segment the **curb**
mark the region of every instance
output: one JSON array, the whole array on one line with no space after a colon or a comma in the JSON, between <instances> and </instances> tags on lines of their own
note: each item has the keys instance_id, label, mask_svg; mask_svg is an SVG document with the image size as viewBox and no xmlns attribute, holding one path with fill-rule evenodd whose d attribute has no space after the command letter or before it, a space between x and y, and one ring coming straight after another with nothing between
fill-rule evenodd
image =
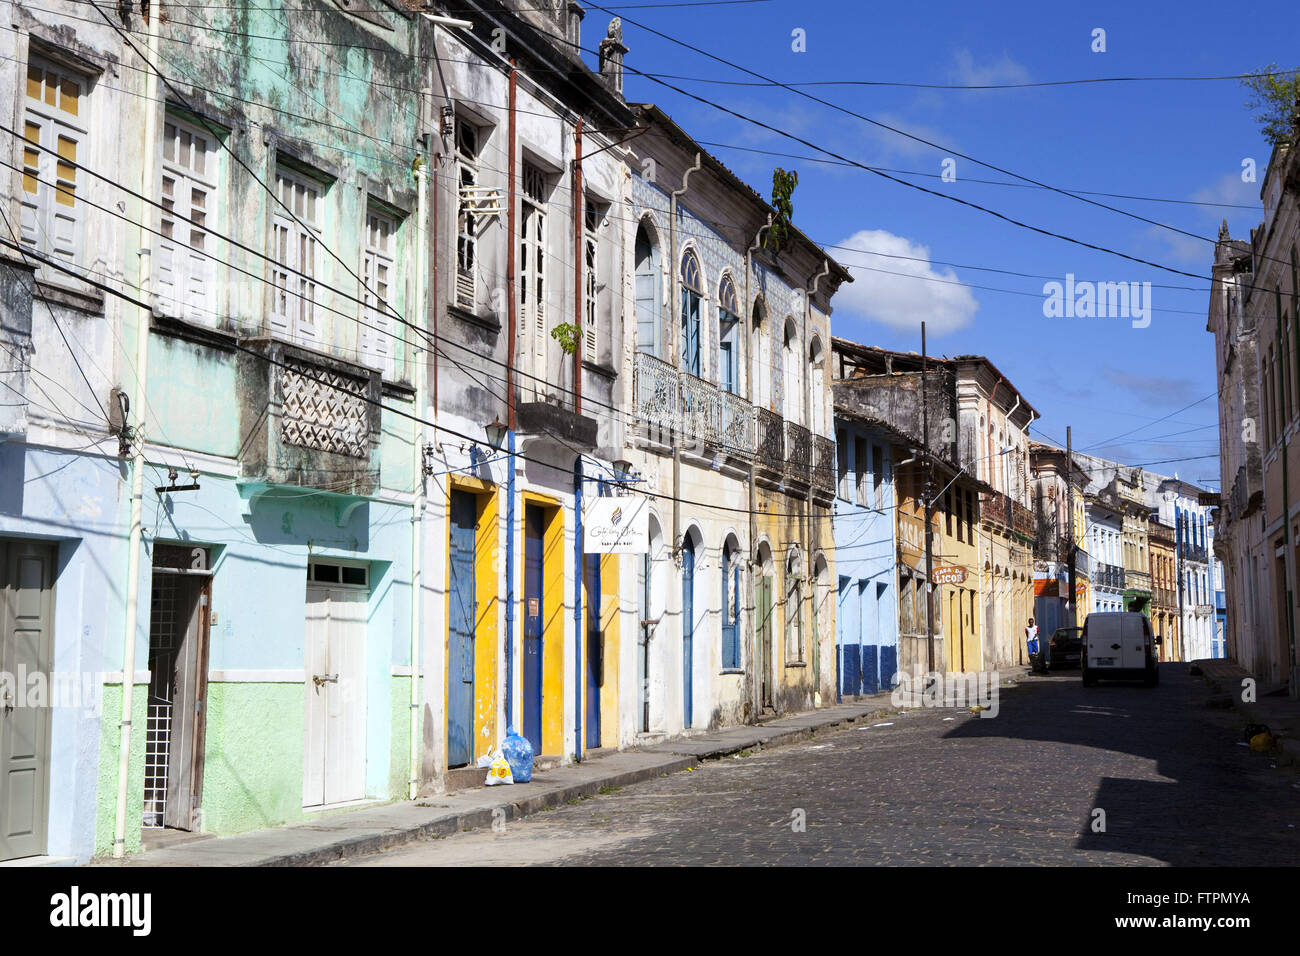
<instances>
[{"instance_id":1,"label":"curb","mask_svg":"<svg viewBox=\"0 0 1300 956\"><path fill-rule=\"evenodd\" d=\"M627 753L640 753L654 760L650 766L614 771L586 780L556 786L510 800L505 792L500 803L451 811L420 822L383 828L381 824L353 836L341 836L325 845L243 859L233 865L257 867L305 867L318 866L381 852L412 843L425 841L492 826L496 819L515 821L609 789L615 789L695 768L705 761L728 757L739 752L779 748L808 740L821 733L895 711L886 698L881 706L788 728L774 728L760 724L726 729L730 731L752 731L712 745L698 738L682 738L659 745L657 750L623 751ZM125 861L91 861L100 865L219 866L223 864L198 857L192 863L172 860L154 865L141 855ZM806 715L795 715L780 719L797 720ZM397 801L392 806L410 805L408 801ZM437 799L437 794L420 799Z\"/></svg>"}]
</instances>

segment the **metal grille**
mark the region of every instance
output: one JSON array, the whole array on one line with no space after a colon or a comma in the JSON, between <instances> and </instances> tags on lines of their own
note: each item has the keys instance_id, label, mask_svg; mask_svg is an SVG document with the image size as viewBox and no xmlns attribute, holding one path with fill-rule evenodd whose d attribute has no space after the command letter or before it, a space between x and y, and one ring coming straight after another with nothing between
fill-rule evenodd
<instances>
[{"instance_id":1,"label":"metal grille","mask_svg":"<svg viewBox=\"0 0 1300 956\"><path fill-rule=\"evenodd\" d=\"M759 461L767 463L769 468L779 468L784 459L784 437L781 417L770 410L759 407L756 410L757 438L757 451L756 456Z\"/></svg>"},{"instance_id":2,"label":"metal grille","mask_svg":"<svg viewBox=\"0 0 1300 956\"><path fill-rule=\"evenodd\" d=\"M285 443L365 459L369 454L368 406L365 400L365 382L321 368L313 368L289 361L282 377L281 386L283 413L283 439Z\"/></svg>"},{"instance_id":3,"label":"metal grille","mask_svg":"<svg viewBox=\"0 0 1300 956\"><path fill-rule=\"evenodd\" d=\"M787 475L807 481L810 461L811 434L808 429L796 423L787 421L786 425Z\"/></svg>"},{"instance_id":4,"label":"metal grille","mask_svg":"<svg viewBox=\"0 0 1300 956\"><path fill-rule=\"evenodd\" d=\"M717 390L710 384L689 373L682 372L680 376L681 404L684 434L700 442L717 444L719 437Z\"/></svg>"},{"instance_id":5,"label":"metal grille","mask_svg":"<svg viewBox=\"0 0 1300 956\"><path fill-rule=\"evenodd\" d=\"M754 454L754 414L750 403L731 393L720 390L720 424L722 443L731 451L748 456Z\"/></svg>"},{"instance_id":6,"label":"metal grille","mask_svg":"<svg viewBox=\"0 0 1300 956\"><path fill-rule=\"evenodd\" d=\"M153 577L150 619L150 682L147 707L143 828L163 828L168 786L169 750L174 691L175 656L178 644L178 599L177 576L162 574Z\"/></svg>"},{"instance_id":7,"label":"metal grille","mask_svg":"<svg viewBox=\"0 0 1300 956\"><path fill-rule=\"evenodd\" d=\"M637 417L645 423L667 429L678 429L679 400L677 374L673 366L647 353L638 351L635 355L635 371L634 387Z\"/></svg>"}]
</instances>

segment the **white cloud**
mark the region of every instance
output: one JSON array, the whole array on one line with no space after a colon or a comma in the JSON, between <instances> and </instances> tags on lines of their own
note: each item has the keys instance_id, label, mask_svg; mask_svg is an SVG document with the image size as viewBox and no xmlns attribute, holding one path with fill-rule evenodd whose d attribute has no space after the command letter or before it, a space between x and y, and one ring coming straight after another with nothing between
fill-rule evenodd
<instances>
[{"instance_id":1,"label":"white cloud","mask_svg":"<svg viewBox=\"0 0 1300 956\"><path fill-rule=\"evenodd\" d=\"M955 64L951 74L953 83L962 85L979 86L1029 82L1030 78L1028 70L1004 53L1000 58L976 65L973 54L967 49L962 48L955 51L954 56Z\"/></svg>"},{"instance_id":2,"label":"white cloud","mask_svg":"<svg viewBox=\"0 0 1300 956\"><path fill-rule=\"evenodd\" d=\"M934 335L941 335L961 329L972 321L979 306L971 289L962 283L951 269L937 270L929 263L929 248L883 230L863 230L841 241L832 253L852 274L854 281L839 288L834 301L835 308L901 330L917 330L923 320L927 323L927 331Z\"/></svg>"}]
</instances>

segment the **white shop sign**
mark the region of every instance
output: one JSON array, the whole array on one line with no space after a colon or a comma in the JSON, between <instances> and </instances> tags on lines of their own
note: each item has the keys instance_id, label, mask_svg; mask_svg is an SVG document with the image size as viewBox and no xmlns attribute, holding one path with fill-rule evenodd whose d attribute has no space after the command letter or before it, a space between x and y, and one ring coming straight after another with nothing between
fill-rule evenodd
<instances>
[{"instance_id":1,"label":"white shop sign","mask_svg":"<svg viewBox=\"0 0 1300 956\"><path fill-rule=\"evenodd\" d=\"M642 554L649 551L648 523L649 513L648 499L640 494L614 497L593 497L584 502L583 521L583 549L588 553Z\"/></svg>"}]
</instances>

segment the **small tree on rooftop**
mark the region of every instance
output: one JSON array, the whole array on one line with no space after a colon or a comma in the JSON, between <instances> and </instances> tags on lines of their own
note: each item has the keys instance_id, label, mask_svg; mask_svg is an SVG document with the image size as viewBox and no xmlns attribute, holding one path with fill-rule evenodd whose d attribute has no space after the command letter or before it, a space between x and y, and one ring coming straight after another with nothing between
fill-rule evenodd
<instances>
[{"instance_id":1,"label":"small tree on rooftop","mask_svg":"<svg viewBox=\"0 0 1300 956\"><path fill-rule=\"evenodd\" d=\"M1241 82L1252 94L1246 105L1254 115L1266 140L1274 147L1293 144L1295 136L1295 114L1298 108L1297 95L1300 90L1300 69L1287 71L1279 68L1276 63L1272 63L1247 75Z\"/></svg>"}]
</instances>

